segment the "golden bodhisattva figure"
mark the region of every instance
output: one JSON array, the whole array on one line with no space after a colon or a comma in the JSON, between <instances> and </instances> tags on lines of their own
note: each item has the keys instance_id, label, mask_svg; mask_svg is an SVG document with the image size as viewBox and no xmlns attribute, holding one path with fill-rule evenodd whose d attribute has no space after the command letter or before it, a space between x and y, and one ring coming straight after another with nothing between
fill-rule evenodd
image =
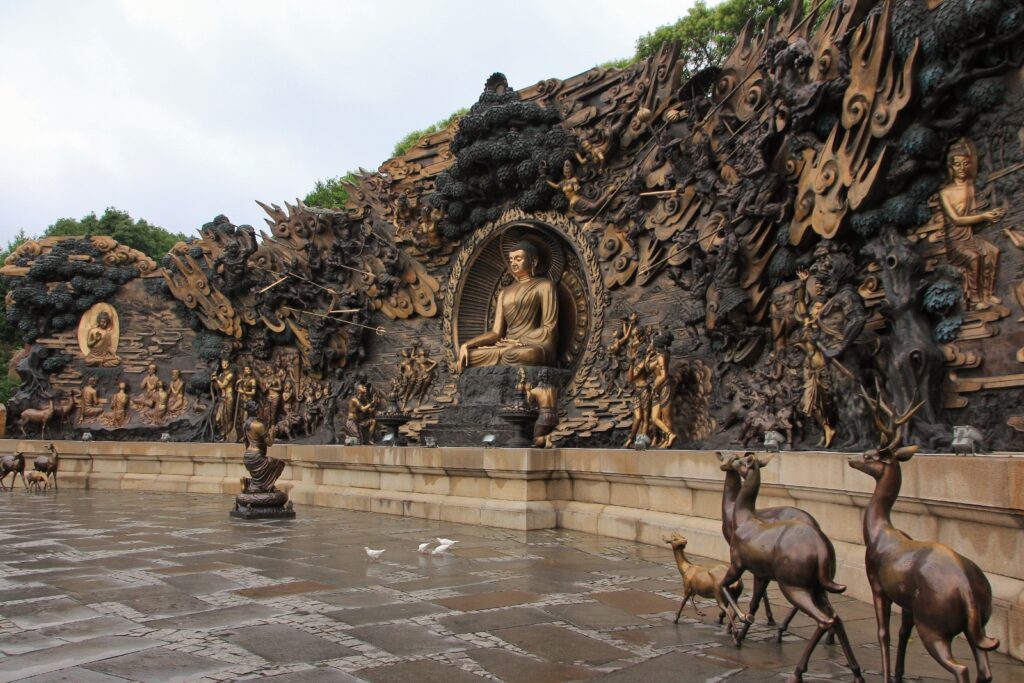
<instances>
[{"instance_id":1,"label":"golden bodhisattva figure","mask_svg":"<svg viewBox=\"0 0 1024 683\"><path fill-rule=\"evenodd\" d=\"M458 357L458 368L503 365L516 366L555 366L556 360L558 305L554 283L548 278L534 274L540 257L536 247L531 242L523 241L514 246L508 254L509 269L516 282L498 292L498 303L493 329L460 345Z\"/></svg>"},{"instance_id":2,"label":"golden bodhisattva figure","mask_svg":"<svg viewBox=\"0 0 1024 683\"><path fill-rule=\"evenodd\" d=\"M229 440L234 430L235 402L235 378L234 373L230 366L230 361L224 358L221 362L221 372L211 377L211 389L217 402L214 417L214 422L219 433Z\"/></svg>"},{"instance_id":3,"label":"golden bodhisattva figure","mask_svg":"<svg viewBox=\"0 0 1024 683\"><path fill-rule=\"evenodd\" d=\"M250 366L244 366L242 375L238 380L236 384L236 390L238 397L244 410L249 401L254 401L257 393L257 381Z\"/></svg>"},{"instance_id":4,"label":"golden bodhisattva figure","mask_svg":"<svg viewBox=\"0 0 1024 683\"><path fill-rule=\"evenodd\" d=\"M950 262L963 270L965 297L979 311L1001 303L1001 299L994 295L994 290L1000 250L996 245L975 234L976 226L1000 220L1006 213L1006 208L998 208L986 211L978 211L975 189L975 180L977 173L977 157L972 144L964 138L951 145L947 156L949 183L940 189L939 198L945 221L944 233L947 256Z\"/></svg>"}]
</instances>

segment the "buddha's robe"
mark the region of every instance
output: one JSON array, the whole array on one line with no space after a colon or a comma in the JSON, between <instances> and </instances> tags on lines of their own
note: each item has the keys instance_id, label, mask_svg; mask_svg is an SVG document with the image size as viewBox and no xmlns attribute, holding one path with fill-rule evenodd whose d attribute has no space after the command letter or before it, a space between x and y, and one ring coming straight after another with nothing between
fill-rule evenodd
<instances>
[{"instance_id":1,"label":"buddha's robe","mask_svg":"<svg viewBox=\"0 0 1024 683\"><path fill-rule=\"evenodd\" d=\"M469 349L469 366L489 366L500 365L523 366L554 366L556 361L558 309L555 285L549 278L535 277L524 281L517 282L499 292L499 303L505 327L504 337L493 346L482 346Z\"/></svg>"}]
</instances>

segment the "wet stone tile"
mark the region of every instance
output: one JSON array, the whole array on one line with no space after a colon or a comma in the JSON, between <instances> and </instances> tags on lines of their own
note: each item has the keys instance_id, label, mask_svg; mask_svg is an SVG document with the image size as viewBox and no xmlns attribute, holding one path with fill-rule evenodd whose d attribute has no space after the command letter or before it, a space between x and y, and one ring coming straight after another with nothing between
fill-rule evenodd
<instances>
[{"instance_id":1,"label":"wet stone tile","mask_svg":"<svg viewBox=\"0 0 1024 683\"><path fill-rule=\"evenodd\" d=\"M319 602L338 607L351 608L374 607L396 603L400 598L396 595L377 591L335 591L316 594L315 599Z\"/></svg>"},{"instance_id":2,"label":"wet stone tile","mask_svg":"<svg viewBox=\"0 0 1024 683\"><path fill-rule=\"evenodd\" d=\"M366 679L328 667L319 667L290 673L266 677L258 679L267 683L364 683Z\"/></svg>"},{"instance_id":3,"label":"wet stone tile","mask_svg":"<svg viewBox=\"0 0 1024 683\"><path fill-rule=\"evenodd\" d=\"M568 663L584 662L591 664L603 664L632 656L629 652L597 640L582 635L562 627L548 624L543 624L496 630L494 634L506 641L517 646L526 651L553 662Z\"/></svg>"},{"instance_id":4,"label":"wet stone tile","mask_svg":"<svg viewBox=\"0 0 1024 683\"><path fill-rule=\"evenodd\" d=\"M22 629L34 629L93 618L101 615L91 609L72 599L66 598L17 604L8 604L0 607L0 613L9 619Z\"/></svg>"},{"instance_id":5,"label":"wet stone tile","mask_svg":"<svg viewBox=\"0 0 1024 683\"><path fill-rule=\"evenodd\" d=\"M361 677L372 683L481 683L483 679L453 666L443 664L430 660L421 660L413 662L402 663L358 671L356 673Z\"/></svg>"},{"instance_id":6,"label":"wet stone tile","mask_svg":"<svg viewBox=\"0 0 1024 683\"><path fill-rule=\"evenodd\" d=\"M434 602L450 609L458 611L473 611L518 605L535 602L541 599L540 595L523 591L500 591L434 600Z\"/></svg>"},{"instance_id":7,"label":"wet stone tile","mask_svg":"<svg viewBox=\"0 0 1024 683\"><path fill-rule=\"evenodd\" d=\"M211 573L197 573L193 574L164 577L164 582L182 591L194 596L235 589L239 588L239 583L219 575Z\"/></svg>"},{"instance_id":8,"label":"wet stone tile","mask_svg":"<svg viewBox=\"0 0 1024 683\"><path fill-rule=\"evenodd\" d=\"M116 616L102 616L95 618L52 626L39 630L43 634L71 642L77 642L103 636L123 635L140 627L135 622Z\"/></svg>"},{"instance_id":9,"label":"wet stone tile","mask_svg":"<svg viewBox=\"0 0 1024 683\"><path fill-rule=\"evenodd\" d=\"M256 599L274 598L305 593L335 589L335 586L314 581L303 580L254 588L242 589L234 592L241 596Z\"/></svg>"},{"instance_id":10,"label":"wet stone tile","mask_svg":"<svg viewBox=\"0 0 1024 683\"><path fill-rule=\"evenodd\" d=\"M151 618L166 617L204 611L213 608L211 604L180 591L175 592L135 598L121 602L126 606Z\"/></svg>"},{"instance_id":11,"label":"wet stone tile","mask_svg":"<svg viewBox=\"0 0 1024 683\"><path fill-rule=\"evenodd\" d=\"M102 673L79 667L71 667L66 669L19 680L23 683L123 683L126 679Z\"/></svg>"},{"instance_id":12,"label":"wet stone tile","mask_svg":"<svg viewBox=\"0 0 1024 683\"><path fill-rule=\"evenodd\" d=\"M65 644L65 641L43 635L38 631L26 631L21 633L0 637L0 653L7 655L16 655L53 647Z\"/></svg>"},{"instance_id":13,"label":"wet stone tile","mask_svg":"<svg viewBox=\"0 0 1024 683\"><path fill-rule=\"evenodd\" d=\"M273 663L282 664L301 662L309 663L351 656L357 654L355 650L291 627L282 625L263 625L240 628L229 634L224 634L224 639L248 651Z\"/></svg>"},{"instance_id":14,"label":"wet stone tile","mask_svg":"<svg viewBox=\"0 0 1024 683\"><path fill-rule=\"evenodd\" d=\"M184 683L195 680L202 676L227 669L228 664L213 659L161 648L155 648L147 651L117 657L86 665L85 669L143 683Z\"/></svg>"},{"instance_id":15,"label":"wet stone tile","mask_svg":"<svg viewBox=\"0 0 1024 683\"><path fill-rule=\"evenodd\" d=\"M540 661L505 650L494 648L475 650L466 653L473 659L482 665L486 670L506 683L561 683L567 681L580 681L596 677L600 673L581 666L558 664Z\"/></svg>"},{"instance_id":16,"label":"wet stone tile","mask_svg":"<svg viewBox=\"0 0 1024 683\"><path fill-rule=\"evenodd\" d=\"M249 604L225 608L209 610L202 612L155 620L145 621L145 627L155 629L182 629L201 630L220 629L251 621L267 619L285 612L286 610L258 604Z\"/></svg>"},{"instance_id":17,"label":"wet stone tile","mask_svg":"<svg viewBox=\"0 0 1024 683\"><path fill-rule=\"evenodd\" d=\"M619 628L644 625L651 623L626 611L600 603L583 603L570 605L554 605L545 607L543 610L557 619L568 622L580 627L598 630Z\"/></svg>"},{"instance_id":18,"label":"wet stone tile","mask_svg":"<svg viewBox=\"0 0 1024 683\"><path fill-rule=\"evenodd\" d=\"M355 628L346 632L350 636L371 644L387 652L400 656L433 654L463 650L466 646L463 641L435 634L423 627L413 624L391 624Z\"/></svg>"},{"instance_id":19,"label":"wet stone tile","mask_svg":"<svg viewBox=\"0 0 1024 683\"><path fill-rule=\"evenodd\" d=\"M185 564L178 566L164 567L148 570L152 573L169 576L205 572L209 572L226 569L230 569L237 566L221 562L199 562L192 564Z\"/></svg>"},{"instance_id":20,"label":"wet stone tile","mask_svg":"<svg viewBox=\"0 0 1024 683\"><path fill-rule=\"evenodd\" d=\"M35 652L0 659L0 683L18 680L32 676L51 673L63 669L153 648L162 644L157 640L142 638L118 637L114 636L97 638L82 642L68 644Z\"/></svg>"},{"instance_id":21,"label":"wet stone tile","mask_svg":"<svg viewBox=\"0 0 1024 683\"><path fill-rule=\"evenodd\" d=\"M492 632L496 630L549 622L553 620L550 614L537 608L523 607L510 608L463 614L439 619L438 623L446 629L454 633L465 633Z\"/></svg>"},{"instance_id":22,"label":"wet stone tile","mask_svg":"<svg viewBox=\"0 0 1024 683\"><path fill-rule=\"evenodd\" d=\"M446 613L450 611L439 606L421 602L412 602L383 606L352 609L324 613L324 616L353 625L359 625L407 619L431 614Z\"/></svg>"},{"instance_id":23,"label":"wet stone tile","mask_svg":"<svg viewBox=\"0 0 1024 683\"><path fill-rule=\"evenodd\" d=\"M619 591L598 593L593 593L587 596L636 615L649 614L671 611L674 615L679 606L679 602L651 593L634 590Z\"/></svg>"}]
</instances>

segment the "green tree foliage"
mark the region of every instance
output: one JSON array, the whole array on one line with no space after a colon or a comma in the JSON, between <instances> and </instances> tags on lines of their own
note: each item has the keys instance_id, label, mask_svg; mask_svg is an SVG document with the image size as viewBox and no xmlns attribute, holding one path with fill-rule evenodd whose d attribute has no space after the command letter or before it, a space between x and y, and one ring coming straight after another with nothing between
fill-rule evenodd
<instances>
[{"instance_id":1,"label":"green tree foliage","mask_svg":"<svg viewBox=\"0 0 1024 683\"><path fill-rule=\"evenodd\" d=\"M341 176L316 181L313 191L307 194L302 202L307 206L329 209L340 210L344 208L348 198L348 194L343 184L347 182L354 182L359 176L355 171L350 171Z\"/></svg>"},{"instance_id":2,"label":"green tree foliage","mask_svg":"<svg viewBox=\"0 0 1024 683\"><path fill-rule=\"evenodd\" d=\"M449 116L421 130L413 131L402 138L395 146L392 153L392 157L397 157L404 154L424 137L431 134L436 133L445 129L456 120L460 118L468 112L468 108L461 108Z\"/></svg>"},{"instance_id":3,"label":"green tree foliage","mask_svg":"<svg viewBox=\"0 0 1024 683\"><path fill-rule=\"evenodd\" d=\"M748 19L753 19L755 30L761 30L771 17L782 17L788 12L793 0L726 0L710 6L702 0L698 1L687 13L673 24L664 25L638 38L632 62L654 56L663 44L673 41L680 42L680 57L685 64L683 76L684 80L706 67L719 65L733 48L741 30ZM836 0L803 0L805 17L813 8L817 8L816 23L821 21L834 4Z\"/></svg>"},{"instance_id":4,"label":"green tree foliage","mask_svg":"<svg viewBox=\"0 0 1024 683\"><path fill-rule=\"evenodd\" d=\"M705 67L718 65L733 47L744 24L752 18L756 26L760 27L772 16L782 16L790 6L789 0L725 0L718 4L711 6L699 0L686 14L673 24L664 25L640 37L636 44L635 59L645 59L654 55L663 44L673 41L680 42L680 56L685 65L685 71L691 76Z\"/></svg>"},{"instance_id":5,"label":"green tree foliage","mask_svg":"<svg viewBox=\"0 0 1024 683\"><path fill-rule=\"evenodd\" d=\"M6 403L21 382L8 376L8 366L13 355L21 346L21 340L17 328L8 322L5 306L0 306L0 403ZM10 241L0 254L0 264L18 246L28 238L22 230L15 238ZM5 299L8 291L8 285L7 278L0 278L0 300Z\"/></svg>"},{"instance_id":6,"label":"green tree foliage","mask_svg":"<svg viewBox=\"0 0 1024 683\"><path fill-rule=\"evenodd\" d=\"M626 58L616 59L603 62L595 66L595 68L599 68L610 69L614 68L619 69L626 68L637 61L635 57L628 57Z\"/></svg>"},{"instance_id":7,"label":"green tree foliage","mask_svg":"<svg viewBox=\"0 0 1024 683\"><path fill-rule=\"evenodd\" d=\"M143 219L135 220L125 211L109 206L99 218L93 212L80 219L62 218L47 228L42 236L78 236L87 234L109 236L119 242L144 253L159 263L174 244L186 239L185 235L171 232L163 228L149 223Z\"/></svg>"}]
</instances>

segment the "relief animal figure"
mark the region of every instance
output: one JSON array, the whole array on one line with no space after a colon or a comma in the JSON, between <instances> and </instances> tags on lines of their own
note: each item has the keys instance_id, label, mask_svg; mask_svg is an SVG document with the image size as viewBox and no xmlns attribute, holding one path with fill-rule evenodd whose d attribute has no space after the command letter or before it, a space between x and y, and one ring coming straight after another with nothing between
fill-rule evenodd
<instances>
[{"instance_id":1,"label":"relief animal figure","mask_svg":"<svg viewBox=\"0 0 1024 683\"><path fill-rule=\"evenodd\" d=\"M889 437L886 445L849 457L849 466L876 479L876 485L864 515L863 532L866 549L865 564L874 604L882 659L882 679L890 683L902 683L907 642L915 625L923 645L935 660L953 675L956 683L969 683L969 667L954 660L950 642L961 632L965 635L978 668L977 683L986 683L992 680L987 651L997 649L1000 641L985 634L985 626L992 613L992 589L983 571L973 562L940 543L915 540L891 524L890 512L899 495L902 481L901 463L911 459L918 446L900 446L900 425L910 417L912 410L898 417L880 398L873 406L889 418L879 422L884 438ZM891 667L889 624L893 602L901 608L902 614L895 667Z\"/></svg>"},{"instance_id":2,"label":"relief animal figure","mask_svg":"<svg viewBox=\"0 0 1024 683\"><path fill-rule=\"evenodd\" d=\"M31 491L38 492L47 490L49 486L48 476L41 472L36 471L32 471L27 475L28 482L26 488Z\"/></svg>"},{"instance_id":3,"label":"relief animal figure","mask_svg":"<svg viewBox=\"0 0 1024 683\"><path fill-rule=\"evenodd\" d=\"M882 369L894 408L902 412L920 400L921 404L904 431L908 441L935 447L950 444L949 435L938 416L943 402L944 356L932 337L932 328L922 308L922 299L929 282L924 276L924 260L913 251L906 239L889 229L881 237L868 244L864 250L880 267L878 275L885 292L885 299L879 308L891 327L887 352L882 354Z\"/></svg>"},{"instance_id":4,"label":"relief animal figure","mask_svg":"<svg viewBox=\"0 0 1024 683\"><path fill-rule=\"evenodd\" d=\"M685 550L688 540L675 532L671 537L663 538L664 542L670 545L684 585L684 594L674 622L678 622L686 602L690 600L698 616L705 616L704 612L698 608L695 602L695 596L715 599L719 608L718 624L722 624L727 616L729 632L733 632L735 625L735 613L722 593L721 579L727 570L727 565L704 566L691 563L685 555ZM743 593L743 581L739 579L725 589L736 599Z\"/></svg>"},{"instance_id":5,"label":"relief animal figure","mask_svg":"<svg viewBox=\"0 0 1024 683\"><path fill-rule=\"evenodd\" d=\"M48 481L52 479L53 488L58 491L57 481L57 477L60 461L59 453L52 442L47 444L48 454L43 454L37 457L34 463L34 467L35 471L42 473Z\"/></svg>"},{"instance_id":6,"label":"relief animal figure","mask_svg":"<svg viewBox=\"0 0 1024 683\"><path fill-rule=\"evenodd\" d=\"M46 425L53 417L55 413L54 403L51 398L48 402L48 407L44 409L28 408L22 411L20 417L20 427L23 437L27 436L26 425L31 424L38 424L40 427L40 438L45 438L45 429Z\"/></svg>"},{"instance_id":7,"label":"relief animal figure","mask_svg":"<svg viewBox=\"0 0 1024 683\"><path fill-rule=\"evenodd\" d=\"M731 467L737 457L734 453L726 455L719 452L717 456L720 462L720 467L725 473L722 504L723 536L731 547L736 526L735 507L742 483L739 473ZM821 531L816 519L807 512L791 506L778 506L756 510L758 515L764 521L789 521L805 523ZM782 637L798 610L794 606L778 628L777 641L781 643ZM776 624L772 613L766 590L762 591L768 625ZM756 614L760 603L754 601L758 593L755 587L749 607L750 616ZM830 572L835 573L835 554L830 541L825 537L833 563ZM830 644L834 641L834 633L830 631L826 642ZM743 457L753 457L753 452L746 452ZM764 590L770 582L765 581Z\"/></svg>"},{"instance_id":8,"label":"relief animal figure","mask_svg":"<svg viewBox=\"0 0 1024 683\"><path fill-rule=\"evenodd\" d=\"M71 415L78 406L78 401L73 393L66 393L54 407L53 417L58 421L58 429L60 433L63 433L67 424L70 420Z\"/></svg>"},{"instance_id":9,"label":"relief animal figure","mask_svg":"<svg viewBox=\"0 0 1024 683\"><path fill-rule=\"evenodd\" d=\"M828 593L843 593L847 588L834 582L835 555L831 544L819 528L803 522L788 520L767 521L761 518L756 511L756 501L761 482L760 468L772 458L749 455L732 460L731 467L744 479L735 506L735 528L730 546L730 567L721 580L723 586L730 585L748 570L755 576L751 605L757 605L769 580L776 580L783 594L791 603L814 620L818 626L809 639L799 662L787 683L800 683L814 649L824 634L834 629L856 683L864 681L841 619L830 605ZM744 623L734 640L739 645L748 631L753 618L744 615ZM739 608L731 594L724 592L731 605L738 613Z\"/></svg>"},{"instance_id":10,"label":"relief animal figure","mask_svg":"<svg viewBox=\"0 0 1024 683\"><path fill-rule=\"evenodd\" d=\"M3 482L9 474L12 478L10 490L13 491L15 482L20 474L24 487L28 488L25 479L25 457L23 452L17 452L13 455L5 455L0 461L0 489L3 489Z\"/></svg>"}]
</instances>

